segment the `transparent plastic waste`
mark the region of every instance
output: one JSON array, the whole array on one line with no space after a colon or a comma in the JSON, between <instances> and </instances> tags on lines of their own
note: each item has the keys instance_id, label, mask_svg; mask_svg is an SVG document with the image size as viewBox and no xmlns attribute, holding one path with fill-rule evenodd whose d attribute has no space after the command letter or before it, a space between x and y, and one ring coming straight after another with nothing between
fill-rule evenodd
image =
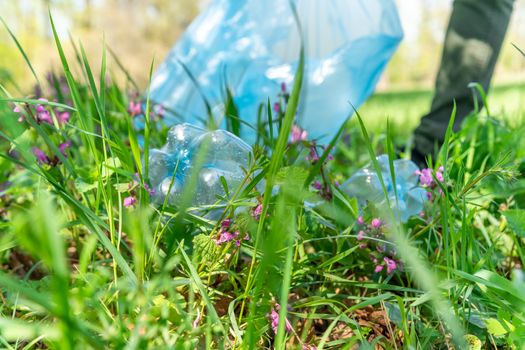
<instances>
[{"instance_id":1,"label":"transparent plastic waste","mask_svg":"<svg viewBox=\"0 0 525 350\"><path fill-rule=\"evenodd\" d=\"M397 196L397 202L396 199L389 164L389 159L387 155L381 155L376 158L381 168L381 172L388 194L388 198L394 211L398 211L402 221L405 222L412 216L417 215L422 211L427 200L427 191L419 186L419 169L415 163L406 159L393 160L396 184ZM378 176L371 163L361 169L353 175L342 186L342 190L350 196L357 198L360 206L364 206L368 202L372 203L377 207L384 207L386 204L386 199Z\"/></svg>"},{"instance_id":2,"label":"transparent plastic waste","mask_svg":"<svg viewBox=\"0 0 525 350\"><path fill-rule=\"evenodd\" d=\"M173 126L169 131L166 144L160 149L151 149L149 157L149 178L152 186L155 190L155 198L157 202L162 203L166 197L171 205L179 204L183 191L194 171L198 170L196 187L190 204L194 206L212 205L218 201L218 197L226 194L220 177L224 177L230 191L239 187L245 177L243 169L247 167L250 159L251 147L236 136L224 130L207 131L190 124L184 123ZM201 167L197 169L194 164L199 153L203 154L204 160Z\"/></svg>"},{"instance_id":3,"label":"transparent plastic waste","mask_svg":"<svg viewBox=\"0 0 525 350\"><path fill-rule=\"evenodd\" d=\"M303 34L306 60L304 84L298 114L298 123L314 138L326 141L330 139L353 110L351 104L357 107L371 94L385 66L391 57L402 37L402 32L394 0L212 0L208 8L192 23L154 75L151 85L151 99L165 107L174 121L203 125L208 117L207 101L217 123L224 128L224 108L223 103L226 99L226 86L231 90L240 117L252 126L256 126L259 105L277 97L282 83L290 86L293 81L299 55L301 40L292 8L296 8ZM240 137L249 142L254 141L255 131L243 124Z\"/></svg>"}]
</instances>

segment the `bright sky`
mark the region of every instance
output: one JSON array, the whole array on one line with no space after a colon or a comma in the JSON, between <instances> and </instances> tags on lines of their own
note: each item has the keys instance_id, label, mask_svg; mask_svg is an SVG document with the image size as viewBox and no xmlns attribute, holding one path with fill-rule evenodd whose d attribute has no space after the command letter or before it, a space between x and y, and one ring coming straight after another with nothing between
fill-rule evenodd
<instances>
[{"instance_id":1,"label":"bright sky","mask_svg":"<svg viewBox=\"0 0 525 350\"><path fill-rule=\"evenodd\" d=\"M424 7L439 8L447 9L448 10L452 8L452 0L397 0L399 14L405 33L405 40L409 42L417 40L420 25L422 18L422 12Z\"/></svg>"}]
</instances>

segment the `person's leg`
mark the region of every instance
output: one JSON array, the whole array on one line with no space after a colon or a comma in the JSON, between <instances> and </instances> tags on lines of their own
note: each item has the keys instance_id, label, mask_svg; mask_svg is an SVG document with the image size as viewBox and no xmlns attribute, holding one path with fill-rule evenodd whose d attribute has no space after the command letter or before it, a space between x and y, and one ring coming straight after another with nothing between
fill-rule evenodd
<instances>
[{"instance_id":1,"label":"person's leg","mask_svg":"<svg viewBox=\"0 0 525 350\"><path fill-rule=\"evenodd\" d=\"M454 101L456 101L457 110L454 128L456 132L465 117L474 110L474 101L470 90L467 86L471 82L479 82L487 92L512 11L514 0L455 0L453 9L446 35L440 67L436 81L436 88L430 112L422 118L420 124L414 133L414 148L412 152L412 159L417 163L423 166L425 155L435 156L435 148L442 145L453 108Z\"/></svg>"}]
</instances>

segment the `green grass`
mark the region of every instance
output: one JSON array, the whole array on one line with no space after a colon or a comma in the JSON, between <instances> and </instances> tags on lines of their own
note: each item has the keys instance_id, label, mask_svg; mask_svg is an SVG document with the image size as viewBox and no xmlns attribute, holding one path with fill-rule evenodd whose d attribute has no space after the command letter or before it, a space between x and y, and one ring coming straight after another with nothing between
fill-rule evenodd
<instances>
[{"instance_id":1,"label":"green grass","mask_svg":"<svg viewBox=\"0 0 525 350\"><path fill-rule=\"evenodd\" d=\"M429 111L432 98L432 92L425 90L417 90L415 91L403 91L376 93L359 109L364 118L365 124L371 130L381 132L384 128L385 119L389 118L398 136L409 137L412 130L418 125L419 119ZM490 102L491 112L496 114L494 116L499 118L504 117L519 123L522 119L525 108L525 83L518 83L516 84L502 85L493 87L490 93Z\"/></svg>"},{"instance_id":2,"label":"green grass","mask_svg":"<svg viewBox=\"0 0 525 350\"><path fill-rule=\"evenodd\" d=\"M377 169L375 154L393 154L394 142L403 143L429 104L428 92L404 92L375 95L341 131L340 141L333 140L335 160L329 160L327 150L317 149L320 159L315 165L303 160L312 143L288 143L301 83L301 66L285 113L274 117L263 114L259 120L278 121L279 133L262 134L255 148L242 186L232 189L211 209L190 207L196 184L195 175L186 184L179 202L152 203L148 191L148 148L163 145L169 127L155 118L145 118L145 130L137 130L127 108L131 93L106 79L106 57L102 57L101 72L94 73L80 46L74 59L64 56L61 42L55 37L68 87L57 94L55 83L44 87L44 96L58 101L48 103L3 91L0 104L0 181L3 185L0 194L0 342L4 348L99 349L249 349L253 348L320 349L426 349L465 348L468 339L472 349L489 348L522 349L525 345L525 288L522 267L524 263L525 183L521 177L525 160L523 85L496 88L488 100L495 118L487 118L483 112L467 120L459 133L449 133L434 170L444 166L443 184L434 177L432 200L426 204L424 217L415 216L406 223L400 222L391 202L361 206L337 186L369 161ZM215 243L225 219L232 219L234 229L252 238L240 245ZM37 122L35 115L38 103L51 112L53 123ZM391 272L375 270L385 257L396 260L398 267ZM44 163L35 159L33 147L41 148L48 158ZM67 123L59 122L57 116L67 109L73 113ZM11 110L14 103L24 110L24 122ZM280 315L276 333L272 328L270 315ZM131 207L124 207L124 198L131 196L138 201ZM195 168L201 167L206 149L196 156ZM59 145L69 140L73 144L63 154ZM233 116L229 116L232 132L240 128ZM383 222L379 229L370 226L375 217ZM263 206L261 216L252 215L259 203ZM321 191L312 188L313 181L320 181ZM366 225L356 224L360 214ZM363 241L360 230L367 230Z\"/></svg>"}]
</instances>

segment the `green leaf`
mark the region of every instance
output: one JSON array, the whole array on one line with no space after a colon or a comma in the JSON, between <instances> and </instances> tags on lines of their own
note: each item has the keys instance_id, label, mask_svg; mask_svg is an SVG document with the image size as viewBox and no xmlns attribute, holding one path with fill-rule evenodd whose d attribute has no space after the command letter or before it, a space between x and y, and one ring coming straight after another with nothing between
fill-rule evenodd
<instances>
[{"instance_id":1,"label":"green leaf","mask_svg":"<svg viewBox=\"0 0 525 350\"><path fill-rule=\"evenodd\" d=\"M485 325L486 323L487 330L491 335L496 336L502 336L506 334L510 331L514 331L514 326L505 320L503 320L504 324L499 320L494 318L490 318L486 320L485 321Z\"/></svg>"},{"instance_id":2,"label":"green leaf","mask_svg":"<svg viewBox=\"0 0 525 350\"><path fill-rule=\"evenodd\" d=\"M36 338L55 339L60 338L60 329L55 325L36 322L27 322L16 319L12 319L0 318L0 334L8 341L17 341L24 340L28 341Z\"/></svg>"},{"instance_id":3,"label":"green leaf","mask_svg":"<svg viewBox=\"0 0 525 350\"><path fill-rule=\"evenodd\" d=\"M118 169L122 167L121 160L115 157L111 157L104 161L102 170L101 175L102 177L111 176L114 172L117 168Z\"/></svg>"},{"instance_id":4,"label":"green leaf","mask_svg":"<svg viewBox=\"0 0 525 350\"><path fill-rule=\"evenodd\" d=\"M510 227L517 235L521 237L525 237L525 210L515 209L511 210L507 210L503 212L503 214L507 220Z\"/></svg>"},{"instance_id":5,"label":"green leaf","mask_svg":"<svg viewBox=\"0 0 525 350\"><path fill-rule=\"evenodd\" d=\"M78 178L73 182L75 182L75 186L77 190L81 193L84 193L97 188L97 184L92 183L88 183L79 178ZM128 186L128 184L125 185Z\"/></svg>"}]
</instances>

